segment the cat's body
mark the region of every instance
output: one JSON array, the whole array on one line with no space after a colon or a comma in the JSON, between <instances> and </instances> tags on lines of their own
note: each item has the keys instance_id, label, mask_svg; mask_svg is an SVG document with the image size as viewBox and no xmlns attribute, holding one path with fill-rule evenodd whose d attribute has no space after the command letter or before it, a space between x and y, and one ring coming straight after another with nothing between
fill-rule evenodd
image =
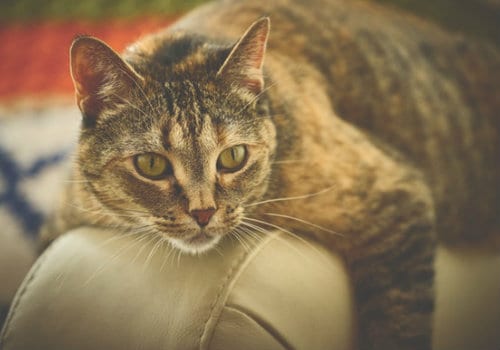
<instances>
[{"instance_id":1,"label":"cat's body","mask_svg":"<svg viewBox=\"0 0 500 350\"><path fill-rule=\"evenodd\" d=\"M158 225L172 231L173 244L187 251L191 244L207 244L205 236L181 242L186 218L207 229L207 236L223 236L239 226L247 230L254 224L266 230L279 226L296 233L311 235L343 254L351 269L359 307L360 345L362 349L429 349L431 337L433 254L437 238L448 245L498 241L500 226L500 124L500 54L486 45L468 43L422 21L365 3L337 1L252 1L215 2L194 12L164 32L147 37L128 48L123 57L133 70L99 44L82 39L73 48L73 72L79 105L84 117L78 164L64 199L74 205L63 205L44 232L48 240L79 224L92 224L129 229L150 225L138 217L146 212L165 221ZM172 169L167 177L142 179L137 174L137 161L124 160L144 151L165 155ZM220 168L220 151L245 143L247 155L240 168ZM262 15L270 16L272 27L267 48L268 20L258 21L232 49L247 26ZM260 68L266 51L263 84ZM119 68L113 76L107 75L111 66ZM340 233L326 232L303 221ZM86 65L97 67L88 75ZM96 50L102 53L85 62Z\"/></svg>"}]
</instances>

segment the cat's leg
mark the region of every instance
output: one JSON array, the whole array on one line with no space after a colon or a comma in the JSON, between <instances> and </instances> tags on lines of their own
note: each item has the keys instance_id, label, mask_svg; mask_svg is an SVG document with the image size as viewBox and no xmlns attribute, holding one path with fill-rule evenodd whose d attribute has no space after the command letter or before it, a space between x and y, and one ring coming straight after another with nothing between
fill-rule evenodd
<instances>
[{"instance_id":1,"label":"cat's leg","mask_svg":"<svg viewBox=\"0 0 500 350\"><path fill-rule=\"evenodd\" d=\"M396 349L400 350L411 349L426 350L431 348L432 320L434 295L433 290L433 262L435 243L433 211L427 195L422 195L426 188L422 183L407 183L405 187L382 192L366 208L365 218L369 224L365 230L370 233L361 236L356 248L352 255L350 265L352 270L359 313L359 324L360 328L359 345L360 350Z\"/></svg>"}]
</instances>

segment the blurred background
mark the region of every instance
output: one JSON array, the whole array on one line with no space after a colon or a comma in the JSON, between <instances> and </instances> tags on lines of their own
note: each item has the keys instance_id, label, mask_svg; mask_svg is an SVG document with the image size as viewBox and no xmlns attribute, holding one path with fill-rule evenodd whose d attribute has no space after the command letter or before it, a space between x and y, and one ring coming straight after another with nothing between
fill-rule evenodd
<instances>
[{"instance_id":1,"label":"blurred background","mask_svg":"<svg viewBox=\"0 0 500 350\"><path fill-rule=\"evenodd\" d=\"M75 35L82 34L94 35L104 40L114 48L120 51L124 46L144 34L167 25L180 15L194 6L203 0L88 0L84 1L56 0L41 1L37 0L0 0L0 7L0 81L0 102L7 102L20 97L71 93L72 85L69 78L68 49Z\"/></svg>"},{"instance_id":2,"label":"blurred background","mask_svg":"<svg viewBox=\"0 0 500 350\"><path fill-rule=\"evenodd\" d=\"M133 41L143 34L167 25L184 13L205 0L86 0L82 1L62 0L0 0L0 103L28 95L68 93L72 88L68 72L68 48L74 36L78 34L91 34L103 39L119 51L128 43ZM488 41L500 46L500 0L364 0L376 1L403 8L420 16L428 18L454 31L458 31Z\"/></svg>"}]
</instances>

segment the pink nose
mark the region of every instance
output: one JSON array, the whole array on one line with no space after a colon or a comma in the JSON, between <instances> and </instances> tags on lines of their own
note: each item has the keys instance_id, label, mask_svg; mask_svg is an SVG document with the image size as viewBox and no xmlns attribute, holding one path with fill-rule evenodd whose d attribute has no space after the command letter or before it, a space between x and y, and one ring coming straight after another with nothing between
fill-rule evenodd
<instances>
[{"instance_id":1,"label":"pink nose","mask_svg":"<svg viewBox=\"0 0 500 350\"><path fill-rule=\"evenodd\" d=\"M195 219L199 226L206 226L209 222L211 218L215 213L217 209L211 208L206 208L208 209L193 210L190 212L191 216Z\"/></svg>"}]
</instances>

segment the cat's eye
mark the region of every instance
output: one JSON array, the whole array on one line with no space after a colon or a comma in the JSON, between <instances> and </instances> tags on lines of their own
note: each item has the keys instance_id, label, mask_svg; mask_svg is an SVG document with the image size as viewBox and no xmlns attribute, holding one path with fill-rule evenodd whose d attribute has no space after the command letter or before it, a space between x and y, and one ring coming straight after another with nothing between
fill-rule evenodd
<instances>
[{"instance_id":1,"label":"cat's eye","mask_svg":"<svg viewBox=\"0 0 500 350\"><path fill-rule=\"evenodd\" d=\"M217 163L217 167L219 171L226 172L234 172L241 169L244 165L247 159L247 148L243 145L238 145L226 149L222 151L218 158Z\"/></svg>"},{"instance_id":2,"label":"cat's eye","mask_svg":"<svg viewBox=\"0 0 500 350\"><path fill-rule=\"evenodd\" d=\"M153 153L145 153L143 154L139 154L134 156L133 160L136 171L142 176L154 180L162 179L166 177L171 174L172 170L170 164L166 158L160 155Z\"/></svg>"}]
</instances>

